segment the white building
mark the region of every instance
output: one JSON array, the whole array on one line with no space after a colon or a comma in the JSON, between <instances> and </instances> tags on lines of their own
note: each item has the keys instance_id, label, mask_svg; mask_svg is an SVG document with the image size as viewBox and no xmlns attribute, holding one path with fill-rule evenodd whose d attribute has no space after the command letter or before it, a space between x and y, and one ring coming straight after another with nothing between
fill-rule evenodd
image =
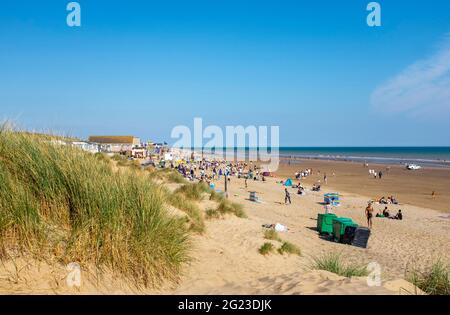
<instances>
[{"instance_id":1,"label":"white building","mask_svg":"<svg viewBox=\"0 0 450 315\"><path fill-rule=\"evenodd\" d=\"M72 142L72 146L77 147L83 150L94 154L99 152L99 148L97 144L90 143L86 142Z\"/></svg>"}]
</instances>

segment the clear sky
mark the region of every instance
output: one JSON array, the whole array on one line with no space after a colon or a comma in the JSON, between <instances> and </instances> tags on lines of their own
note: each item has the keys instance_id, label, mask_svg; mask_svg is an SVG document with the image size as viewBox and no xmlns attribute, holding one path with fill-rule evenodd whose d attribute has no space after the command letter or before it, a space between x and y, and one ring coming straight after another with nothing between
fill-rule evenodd
<instances>
[{"instance_id":1,"label":"clear sky","mask_svg":"<svg viewBox=\"0 0 450 315\"><path fill-rule=\"evenodd\" d=\"M81 28L71 28L66 25L67 0L1 0L0 5L0 119L10 119L27 129L50 130L83 137L93 134L133 134L145 139L171 142L170 133L173 127L180 124L192 126L194 117L203 117L204 124L227 125L280 125L280 138L282 146L319 146L450 145L450 0L421 1L391 0L378 1L382 9L382 27L369 28L366 23L368 0L334 1L233 0L125 1L81 0Z\"/></svg>"}]
</instances>

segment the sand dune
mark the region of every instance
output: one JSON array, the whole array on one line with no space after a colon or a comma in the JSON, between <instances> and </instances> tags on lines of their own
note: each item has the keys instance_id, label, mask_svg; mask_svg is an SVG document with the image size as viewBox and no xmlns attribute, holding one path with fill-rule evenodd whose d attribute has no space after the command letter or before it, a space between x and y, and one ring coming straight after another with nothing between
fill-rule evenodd
<instances>
[{"instance_id":1,"label":"sand dune","mask_svg":"<svg viewBox=\"0 0 450 315\"><path fill-rule=\"evenodd\" d=\"M318 270L312 270L304 273L300 272L289 274L285 274L275 277L266 277L245 283L228 283L221 286L212 285L203 287L202 290L189 292L192 294L199 294L260 295L277 295L281 294L288 295L363 295L367 294L374 295L378 294L385 295L400 294L398 295L420 294L424 294L408 282L404 280L388 281L381 286L377 287L368 287L365 277L360 277L346 278L326 271Z\"/></svg>"},{"instance_id":2,"label":"sand dune","mask_svg":"<svg viewBox=\"0 0 450 315\"><path fill-rule=\"evenodd\" d=\"M317 213L322 212L323 193L308 192L306 196L298 196L292 188L292 205L283 205L283 187L272 177L266 183L249 181L249 188L245 190L243 181L233 178L230 185L230 199L244 205L248 218L243 219L232 216L206 221L206 234L193 236L193 261L185 267L183 275L178 284L168 284L157 290L136 288L130 283L106 270L102 273L83 270L82 288L68 288L65 282L67 271L63 265L20 261L17 268L10 261L0 268L0 293L77 294L217 294L412 294L417 293L411 284L401 279L405 277L405 268L413 264L419 267L425 267L438 258L450 259L450 220L443 218L441 213L434 210L408 205L401 205L405 216L403 221L375 218L374 225L367 250L320 239L315 229ZM366 277L349 279L324 271L319 271L311 269L313 258L329 252L342 253L346 261L361 264L376 262L380 264L382 273L382 285L378 287L367 286ZM264 256L258 253L258 248L265 242L262 224L278 222L287 225L290 231L279 235L284 239L297 245L302 251L302 256L275 253ZM343 192L342 204L335 212L340 216L351 217L361 225L365 225L364 208L368 197ZM263 202L257 203L248 201L248 190L256 190ZM210 207L209 201L204 201L203 208ZM278 248L282 243L270 241ZM223 186L219 181L218 188Z\"/></svg>"},{"instance_id":3,"label":"sand dune","mask_svg":"<svg viewBox=\"0 0 450 315\"><path fill-rule=\"evenodd\" d=\"M323 193L308 193L305 197L292 194L293 204L287 206L281 203L283 196L283 188L272 179L265 183L259 182L249 182L249 189L259 192L262 203L254 203L247 200L248 192L243 186L243 181L233 178L230 186L230 198L245 205L249 219L230 218L212 221L207 224L207 236L195 238L196 250L194 254L196 259L190 267L180 286L173 291L165 292L179 294L198 294L221 293L238 294L398 294L413 292L412 286L402 279L408 266L426 267L438 258L449 259L450 221L440 217L442 214L433 210L406 205L402 206L405 216L403 221L376 218L367 250L324 240L319 238L315 230L317 213L322 212ZM347 279L321 271L311 270L313 257L320 256L328 252L342 253L348 262L363 264L377 262L382 267L382 287L368 287L365 279ZM302 251L302 256L272 254L264 257L256 251L264 242L262 224L278 222L287 225L290 230L281 237L299 246ZM352 218L361 225L365 224L364 209L367 201L367 197L343 193L342 206L336 210L338 215ZM279 248L279 243L272 241Z\"/></svg>"}]
</instances>

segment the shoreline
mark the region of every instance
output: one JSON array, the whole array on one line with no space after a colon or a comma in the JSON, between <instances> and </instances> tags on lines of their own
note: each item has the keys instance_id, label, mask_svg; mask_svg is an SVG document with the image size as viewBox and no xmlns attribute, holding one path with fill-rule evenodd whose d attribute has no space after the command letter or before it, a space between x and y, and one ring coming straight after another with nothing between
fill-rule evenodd
<instances>
[{"instance_id":1,"label":"shoreline","mask_svg":"<svg viewBox=\"0 0 450 315\"><path fill-rule=\"evenodd\" d=\"M280 157L280 162L277 170L272 173L281 178L291 178L297 183L293 174L297 171L309 168L321 171L320 175L316 172L311 176L300 181L310 187L319 180L323 181L323 174L328 173L329 188L357 194L375 200L393 195L398 199L401 204L409 204L432 209L445 213L450 213L450 194L447 190L450 185L450 168L442 167L424 167L419 170L407 170L403 165L395 164L371 163L365 168L363 163L352 161L342 161L319 159L306 159L297 157L294 164L289 158ZM220 155L207 153L202 154L194 150L196 159L206 158L212 160L221 160ZM383 179L370 178L368 172L369 168L383 173ZM188 159L192 151L183 149L178 149L182 156ZM262 165L261 161L254 164ZM328 188L324 186L324 191ZM435 192L435 196L431 195Z\"/></svg>"},{"instance_id":2,"label":"shoreline","mask_svg":"<svg viewBox=\"0 0 450 315\"><path fill-rule=\"evenodd\" d=\"M399 166L404 167L408 164L415 164L419 163L423 168L442 169L450 169L450 161L446 160L439 160L411 159L397 158L383 157L357 157L345 156L339 157L323 156L296 156L280 155L280 160L286 160L288 161L299 162L307 160L313 160L335 162L345 162L359 164L365 163L378 165L393 166Z\"/></svg>"},{"instance_id":3,"label":"shoreline","mask_svg":"<svg viewBox=\"0 0 450 315\"><path fill-rule=\"evenodd\" d=\"M387 197L393 194L400 202L400 204L408 204L432 209L444 213L450 213L450 194L448 194L447 189L450 185L450 169L442 168L424 168L420 170L410 171L398 165L374 164L370 164L369 167L364 167L359 163L344 161L307 160L299 160L299 163L291 164L282 161L274 175L279 178L286 178L290 177L296 182L294 175L295 171L311 168L317 171L311 176L300 181L310 187L320 179L322 186L324 192L327 188L367 197L368 200L371 199L377 200L382 197ZM382 170L383 174L382 179L369 177L368 169ZM328 184L323 184L323 176L326 172ZM435 196L431 196L434 190Z\"/></svg>"},{"instance_id":4,"label":"shoreline","mask_svg":"<svg viewBox=\"0 0 450 315\"><path fill-rule=\"evenodd\" d=\"M358 155L354 153L329 153L295 153L283 150L287 148L279 148L275 151L280 160L290 160L294 162L304 160L345 161L343 162L364 163L390 165L405 166L408 164L417 164L427 168L446 168L450 169L450 158L433 158L422 156L409 156L391 155L388 151L383 155ZM267 160L267 158L271 158L271 154L265 149L243 149L222 149L221 153L212 152L207 149L195 149L191 150L187 149L179 149L186 152L195 152L196 156L206 156L210 158L215 158L221 160L229 157L243 161L246 160Z\"/></svg>"}]
</instances>

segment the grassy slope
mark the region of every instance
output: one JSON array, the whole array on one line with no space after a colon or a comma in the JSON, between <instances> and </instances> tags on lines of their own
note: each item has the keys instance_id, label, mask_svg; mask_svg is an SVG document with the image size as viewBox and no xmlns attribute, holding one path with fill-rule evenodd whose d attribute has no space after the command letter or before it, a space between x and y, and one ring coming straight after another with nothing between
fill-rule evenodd
<instances>
[{"instance_id":1,"label":"grassy slope","mask_svg":"<svg viewBox=\"0 0 450 315\"><path fill-rule=\"evenodd\" d=\"M189 243L187 230L183 221L168 216L165 209L164 194L158 186L143 172L138 175L132 170L125 170L120 176L112 170L109 160L101 156L95 156L71 147L51 144L40 136L1 130L0 138L0 258L6 258L11 251L31 253L38 258L55 257L63 263L75 261L85 264L93 263L98 266L107 266L118 272L134 279L141 285L156 285L167 279L177 281L182 263L188 260Z\"/></svg>"}]
</instances>

